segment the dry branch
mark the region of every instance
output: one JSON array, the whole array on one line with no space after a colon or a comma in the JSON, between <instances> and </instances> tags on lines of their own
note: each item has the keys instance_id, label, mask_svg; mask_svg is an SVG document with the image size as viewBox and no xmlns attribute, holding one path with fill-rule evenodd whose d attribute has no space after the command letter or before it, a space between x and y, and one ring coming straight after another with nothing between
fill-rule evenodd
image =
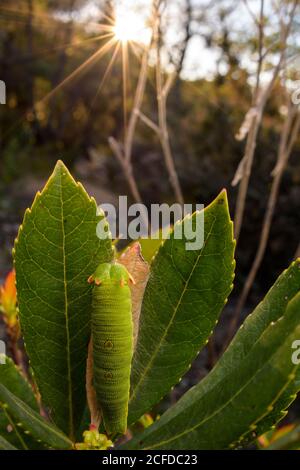
<instances>
[{"instance_id":1,"label":"dry branch","mask_svg":"<svg viewBox=\"0 0 300 470\"><path fill-rule=\"evenodd\" d=\"M163 153L166 167L169 177L170 183L173 189L177 202L183 206L184 200L182 191L175 165L170 142L167 119L167 101L169 94L181 71L191 33L190 27L192 10L190 1L187 0L186 5L187 21L186 19L185 35L178 62L174 72L169 74L164 84L161 60L161 44L162 40L161 23L161 13L160 9L163 2L159 1L156 2L155 13L154 31L156 51L156 87L158 111L158 124L141 112L139 112L139 116L142 121L158 135Z\"/></svg>"},{"instance_id":2,"label":"dry branch","mask_svg":"<svg viewBox=\"0 0 300 470\"><path fill-rule=\"evenodd\" d=\"M150 46L144 50L139 75L137 87L135 92L134 105L130 115L128 127L125 138L124 149L122 148L121 144L112 137L109 138L109 143L112 150L120 164L128 184L131 193L134 200L139 203L143 202L133 172L131 160L132 160L132 149L134 136L138 119L139 111L143 100L147 78L147 73L148 61Z\"/></svg>"},{"instance_id":3,"label":"dry branch","mask_svg":"<svg viewBox=\"0 0 300 470\"><path fill-rule=\"evenodd\" d=\"M258 248L251 268L238 301L229 330L229 341L231 338L237 325L240 314L244 306L254 282L259 268L263 259L269 238L270 231L279 194L281 181L294 145L298 136L300 127L300 113L297 106L294 105L289 98L288 112L282 130L276 165L272 173L273 180L262 227Z\"/></svg>"},{"instance_id":4,"label":"dry branch","mask_svg":"<svg viewBox=\"0 0 300 470\"><path fill-rule=\"evenodd\" d=\"M235 224L235 237L238 242L243 220L245 205L251 173L258 134L265 106L280 72L284 61L288 38L293 20L296 8L299 2L295 0L291 9L287 23L281 22L281 50L277 64L273 71L270 81L264 90L260 91L260 85L263 56L264 22L264 1L261 0L260 19L256 24L258 25L258 31L259 43L258 47L259 57L256 75L256 85L253 97L253 102L252 106L255 110L248 132L246 144L245 154L240 164L233 180L234 185L239 184L239 188L236 207L234 220Z\"/></svg>"}]
</instances>

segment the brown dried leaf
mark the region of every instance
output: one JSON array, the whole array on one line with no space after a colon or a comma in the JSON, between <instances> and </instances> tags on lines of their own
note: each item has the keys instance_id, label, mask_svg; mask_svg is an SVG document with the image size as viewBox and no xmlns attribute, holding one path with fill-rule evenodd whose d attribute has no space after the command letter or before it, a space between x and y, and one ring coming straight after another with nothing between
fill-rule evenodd
<instances>
[{"instance_id":1,"label":"brown dried leaf","mask_svg":"<svg viewBox=\"0 0 300 470\"><path fill-rule=\"evenodd\" d=\"M98 430L99 426L101 422L101 412L97 401L96 392L93 385L93 348L92 337L89 342L88 353L86 373L86 387L88 407L89 407L91 418L91 424Z\"/></svg>"},{"instance_id":2,"label":"brown dried leaf","mask_svg":"<svg viewBox=\"0 0 300 470\"><path fill-rule=\"evenodd\" d=\"M141 248L140 243L136 242L127 249L121 256L118 261L120 263L125 266L133 278L135 282L130 285L131 290L132 302L133 328L134 334L134 348L136 345L138 335L140 312L145 289L148 280L150 268L148 264L143 258L141 254Z\"/></svg>"}]
</instances>

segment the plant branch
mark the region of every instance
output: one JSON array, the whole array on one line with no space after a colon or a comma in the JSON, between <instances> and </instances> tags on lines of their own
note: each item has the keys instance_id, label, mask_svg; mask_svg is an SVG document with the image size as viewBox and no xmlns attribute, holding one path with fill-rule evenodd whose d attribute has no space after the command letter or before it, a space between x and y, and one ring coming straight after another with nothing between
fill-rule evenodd
<instances>
[{"instance_id":1,"label":"plant branch","mask_svg":"<svg viewBox=\"0 0 300 470\"><path fill-rule=\"evenodd\" d=\"M144 50L142 58L136 90L135 92L133 108L130 114L129 122L125 134L124 149L121 145L114 137L109 137L109 144L112 150L120 164L129 187L130 191L135 202L140 203L143 201L135 178L133 173L132 162L132 155L133 141L140 110L144 96L147 79L147 74L149 54L152 44L152 37L148 45ZM153 0L153 5L154 7L155 0Z\"/></svg>"},{"instance_id":2,"label":"plant branch","mask_svg":"<svg viewBox=\"0 0 300 470\"><path fill-rule=\"evenodd\" d=\"M158 8L156 11L157 18L155 35L156 49L156 85L158 109L158 126L160 130L159 135L166 166L169 176L170 183L174 191L177 202L182 205L184 204L184 200L178 176L176 170L171 148L167 120L167 99L172 85L175 81L178 72L172 74L171 79L169 76L165 84L163 82L161 59L161 16Z\"/></svg>"},{"instance_id":3,"label":"plant branch","mask_svg":"<svg viewBox=\"0 0 300 470\"><path fill-rule=\"evenodd\" d=\"M138 119L138 113L141 108L145 90L147 78L147 73L149 52L150 47L146 48L143 54L141 66L135 95L134 100L133 109L131 113L124 147L124 157L127 163L131 160L132 154L133 139Z\"/></svg>"},{"instance_id":4,"label":"plant branch","mask_svg":"<svg viewBox=\"0 0 300 470\"><path fill-rule=\"evenodd\" d=\"M279 194L282 177L285 170L291 153L299 133L300 123L300 113L295 105L294 106L290 100L288 109L288 113L283 126L277 158L277 162L275 168L272 173L273 180L262 227L259 243L255 257L236 307L234 315L229 330L228 339L230 340L236 328L240 314L243 309L251 289L264 256L268 241L271 227Z\"/></svg>"},{"instance_id":5,"label":"plant branch","mask_svg":"<svg viewBox=\"0 0 300 470\"><path fill-rule=\"evenodd\" d=\"M117 158L120 164L128 184L133 198L137 203L142 203L142 198L137 185L133 172L131 161L127 161L124 157L124 153L119 143L114 137L110 137L108 140L111 148L113 152Z\"/></svg>"},{"instance_id":6,"label":"plant branch","mask_svg":"<svg viewBox=\"0 0 300 470\"><path fill-rule=\"evenodd\" d=\"M157 63L156 70L157 90L158 114L159 127L160 131L160 139L165 161L166 167L168 171L170 182L175 194L177 201L183 206L184 201L182 192L175 166L170 143L167 121L167 112L166 105L167 95L163 95L162 84L162 76L160 62L160 53L158 50L157 55Z\"/></svg>"},{"instance_id":7,"label":"plant branch","mask_svg":"<svg viewBox=\"0 0 300 470\"><path fill-rule=\"evenodd\" d=\"M145 124L150 128L160 137L160 129L158 125L152 120L145 115L145 114L140 111L137 111L137 113L141 121Z\"/></svg>"},{"instance_id":8,"label":"plant branch","mask_svg":"<svg viewBox=\"0 0 300 470\"><path fill-rule=\"evenodd\" d=\"M254 94L254 108L256 112L254 113L249 127L249 131L247 137L245 154L239 166L236 174L233 180L233 185L239 184L239 188L236 207L234 220L236 241L238 242L243 220L245 205L253 162L258 133L260 126L264 109L283 64L284 60L287 41L298 2L298 0L295 0L289 16L288 24L283 24L281 30L281 50L278 62L274 70L271 78L266 88L261 93L259 90L260 77L262 65L258 60L256 83L257 87ZM262 24L263 18L263 0L261 0L262 3L260 24ZM259 35L260 41L263 40L264 34L260 30ZM262 45L259 45L260 57L262 57Z\"/></svg>"}]
</instances>

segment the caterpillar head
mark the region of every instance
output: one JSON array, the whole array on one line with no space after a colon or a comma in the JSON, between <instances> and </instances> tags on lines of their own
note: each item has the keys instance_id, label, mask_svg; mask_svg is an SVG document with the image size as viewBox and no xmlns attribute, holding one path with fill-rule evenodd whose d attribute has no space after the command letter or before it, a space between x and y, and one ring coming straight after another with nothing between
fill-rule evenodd
<instances>
[{"instance_id":1,"label":"caterpillar head","mask_svg":"<svg viewBox=\"0 0 300 470\"><path fill-rule=\"evenodd\" d=\"M112 263L114 264L106 263L101 263L97 268L95 272L87 279L90 284L94 284L99 287L102 284L114 282L122 286L127 285L130 283L134 283L134 280L130 274L124 266L118 263Z\"/></svg>"}]
</instances>

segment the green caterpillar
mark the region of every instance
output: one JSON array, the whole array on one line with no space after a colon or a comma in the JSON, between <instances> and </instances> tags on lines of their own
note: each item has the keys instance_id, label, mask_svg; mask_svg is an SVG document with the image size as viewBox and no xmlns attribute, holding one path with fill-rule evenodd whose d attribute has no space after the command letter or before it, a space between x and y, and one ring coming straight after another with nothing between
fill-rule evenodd
<instances>
[{"instance_id":1,"label":"green caterpillar","mask_svg":"<svg viewBox=\"0 0 300 470\"><path fill-rule=\"evenodd\" d=\"M128 284L133 280L125 267L119 263L112 264L104 263L99 265L94 274L88 279L88 283L94 283L92 305L92 321L93 361L94 386L105 428L108 434L120 433L125 434L127 427L127 421L130 380L131 363L133 351L133 334L132 313L131 292Z\"/></svg>"}]
</instances>

